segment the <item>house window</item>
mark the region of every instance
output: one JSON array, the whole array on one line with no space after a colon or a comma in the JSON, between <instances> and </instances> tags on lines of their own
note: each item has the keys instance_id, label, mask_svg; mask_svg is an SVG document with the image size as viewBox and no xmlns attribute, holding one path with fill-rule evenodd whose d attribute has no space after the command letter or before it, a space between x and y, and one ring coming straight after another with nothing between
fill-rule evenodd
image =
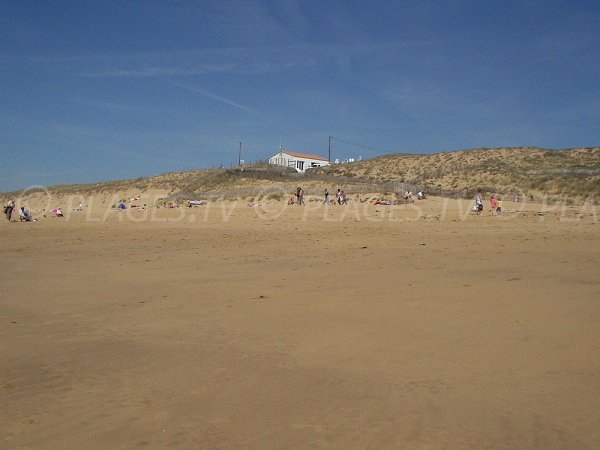
<instances>
[{"instance_id":1,"label":"house window","mask_svg":"<svg viewBox=\"0 0 600 450\"><path fill-rule=\"evenodd\" d=\"M297 161L296 164L296 168L299 170L303 170L304 166L304 161Z\"/></svg>"}]
</instances>

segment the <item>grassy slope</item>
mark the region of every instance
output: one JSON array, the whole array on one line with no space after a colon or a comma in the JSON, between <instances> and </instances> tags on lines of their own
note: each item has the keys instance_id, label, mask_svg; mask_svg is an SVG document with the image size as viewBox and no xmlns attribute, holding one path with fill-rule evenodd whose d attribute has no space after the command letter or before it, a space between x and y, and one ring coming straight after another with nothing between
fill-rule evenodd
<instances>
[{"instance_id":1,"label":"grassy slope","mask_svg":"<svg viewBox=\"0 0 600 450\"><path fill-rule=\"evenodd\" d=\"M401 182L425 185L432 192L444 191L457 193L472 192L478 188L507 195L514 192L537 197L544 194L580 200L590 197L600 200L600 147L593 148L560 150L548 150L533 148L476 149L423 155L407 154L386 155L365 161L322 168L312 177L299 178L295 175L279 170L264 172L229 170L201 170L166 174L152 177L79 185L61 185L49 187L50 191L57 194L93 194L132 190L162 189L174 195L179 193L181 197L214 193L230 195L253 196L266 185L281 186L287 192L292 192L298 183L315 190L338 183L352 192L353 181L358 192L358 182L366 180L376 183Z\"/></svg>"},{"instance_id":2,"label":"grassy slope","mask_svg":"<svg viewBox=\"0 0 600 450\"><path fill-rule=\"evenodd\" d=\"M589 197L600 198L600 147L562 150L547 150L536 148L517 148L477 149L422 155L395 154L382 156L358 163L332 166L323 169L323 172L335 175L423 184L429 187L433 191L441 189L455 191L473 190L481 188L490 192L509 193L518 192L524 195L538 195L545 194L581 199Z\"/></svg>"}]
</instances>

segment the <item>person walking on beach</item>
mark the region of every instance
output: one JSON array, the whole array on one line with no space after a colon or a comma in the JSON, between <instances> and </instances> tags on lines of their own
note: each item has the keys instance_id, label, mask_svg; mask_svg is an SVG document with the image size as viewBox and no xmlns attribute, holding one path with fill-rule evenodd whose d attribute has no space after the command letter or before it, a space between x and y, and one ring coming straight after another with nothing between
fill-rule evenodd
<instances>
[{"instance_id":1,"label":"person walking on beach","mask_svg":"<svg viewBox=\"0 0 600 450\"><path fill-rule=\"evenodd\" d=\"M14 200L9 200L5 206L4 211L8 221L10 222L11 220L12 213L15 207L15 203Z\"/></svg>"},{"instance_id":2,"label":"person walking on beach","mask_svg":"<svg viewBox=\"0 0 600 450\"><path fill-rule=\"evenodd\" d=\"M343 205L347 205L347 201L346 196L344 191L341 191L340 196L340 204Z\"/></svg>"},{"instance_id":3,"label":"person walking on beach","mask_svg":"<svg viewBox=\"0 0 600 450\"><path fill-rule=\"evenodd\" d=\"M298 187L297 192L297 199L298 205L305 205L303 198L304 196L304 191L302 187Z\"/></svg>"},{"instance_id":4,"label":"person walking on beach","mask_svg":"<svg viewBox=\"0 0 600 450\"><path fill-rule=\"evenodd\" d=\"M495 210L496 212L497 203L496 199L494 195L492 195L490 199L491 210L491 214L494 215Z\"/></svg>"},{"instance_id":5,"label":"person walking on beach","mask_svg":"<svg viewBox=\"0 0 600 450\"><path fill-rule=\"evenodd\" d=\"M482 213L483 209L483 203L482 192L483 191L479 190L475 200L476 205L477 209L477 215L479 215Z\"/></svg>"},{"instance_id":6,"label":"person walking on beach","mask_svg":"<svg viewBox=\"0 0 600 450\"><path fill-rule=\"evenodd\" d=\"M336 193L336 202L341 205L342 204L341 201L341 189L338 189Z\"/></svg>"},{"instance_id":7,"label":"person walking on beach","mask_svg":"<svg viewBox=\"0 0 600 450\"><path fill-rule=\"evenodd\" d=\"M327 189L325 189L324 199L323 204L328 205L330 204L329 195L329 193Z\"/></svg>"}]
</instances>

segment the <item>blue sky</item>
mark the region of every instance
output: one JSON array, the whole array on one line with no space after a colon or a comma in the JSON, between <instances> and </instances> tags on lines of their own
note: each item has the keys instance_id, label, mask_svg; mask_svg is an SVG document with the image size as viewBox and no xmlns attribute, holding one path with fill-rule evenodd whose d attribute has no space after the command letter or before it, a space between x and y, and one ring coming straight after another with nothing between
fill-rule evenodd
<instances>
[{"instance_id":1,"label":"blue sky","mask_svg":"<svg viewBox=\"0 0 600 450\"><path fill-rule=\"evenodd\" d=\"M600 145L600 1L459 1L167 1L0 1L0 191L31 186L126 178L237 163L239 140L243 143L243 160L267 159L281 144L290 150L327 155L327 136L333 135L333 157L372 157L382 153L405 152L425 153L475 147L530 146L557 148ZM351 146L341 140L366 146Z\"/></svg>"}]
</instances>

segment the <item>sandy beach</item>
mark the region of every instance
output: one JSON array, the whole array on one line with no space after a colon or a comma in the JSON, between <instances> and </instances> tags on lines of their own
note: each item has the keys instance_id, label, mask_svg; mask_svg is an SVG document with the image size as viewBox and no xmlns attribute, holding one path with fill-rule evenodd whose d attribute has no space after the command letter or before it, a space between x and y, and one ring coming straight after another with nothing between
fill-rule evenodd
<instances>
[{"instance_id":1,"label":"sandy beach","mask_svg":"<svg viewBox=\"0 0 600 450\"><path fill-rule=\"evenodd\" d=\"M482 449L487 448L600 449L600 226L594 209L577 207L540 212L539 204L499 217L469 215L466 204L433 197L414 206L376 206L358 202L326 209L318 202L286 208L283 201L248 208L245 202L216 202L203 207L125 212L70 211L67 218L40 217L36 223L0 223L1 266L0 445L3 449L314 448Z\"/></svg>"}]
</instances>

